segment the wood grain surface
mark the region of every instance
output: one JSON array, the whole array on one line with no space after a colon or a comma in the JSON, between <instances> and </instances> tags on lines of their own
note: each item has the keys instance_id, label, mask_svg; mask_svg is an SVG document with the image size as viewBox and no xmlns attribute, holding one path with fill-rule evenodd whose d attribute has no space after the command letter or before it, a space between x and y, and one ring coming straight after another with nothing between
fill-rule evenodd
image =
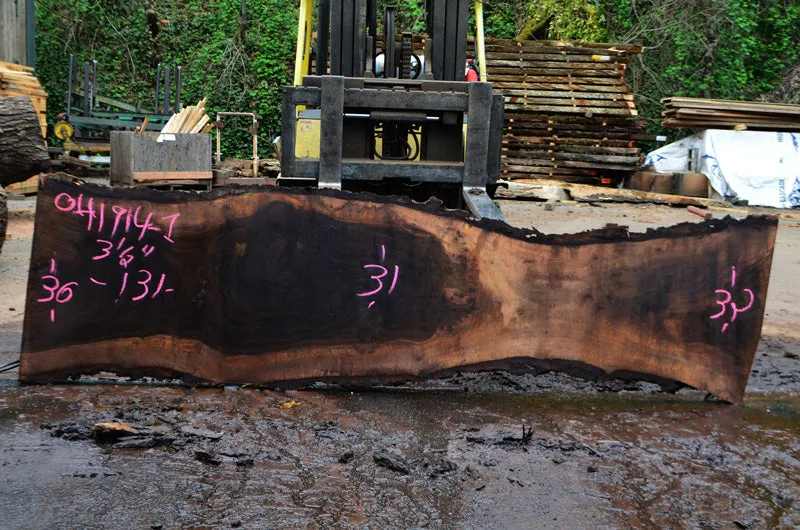
<instances>
[{"instance_id":1,"label":"wood grain surface","mask_svg":"<svg viewBox=\"0 0 800 530\"><path fill-rule=\"evenodd\" d=\"M546 235L490 221L475 222L463 214L387 198L327 190L228 187L205 194L96 187L47 178L39 194L24 327L20 380L34 384L107 369L124 375L187 376L214 382L263 383L310 381L398 380L442 374L455 369L540 366L674 379L740 403L761 330L777 220L771 217L713 220L630 235L622 226L573 235Z\"/></svg>"}]
</instances>

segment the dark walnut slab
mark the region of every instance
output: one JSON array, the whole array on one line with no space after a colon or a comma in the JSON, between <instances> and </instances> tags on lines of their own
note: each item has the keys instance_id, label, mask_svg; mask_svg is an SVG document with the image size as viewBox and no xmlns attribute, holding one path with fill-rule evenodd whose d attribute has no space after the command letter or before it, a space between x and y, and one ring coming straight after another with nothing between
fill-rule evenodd
<instances>
[{"instance_id":1,"label":"dark walnut slab","mask_svg":"<svg viewBox=\"0 0 800 530\"><path fill-rule=\"evenodd\" d=\"M187 376L213 382L256 383L411 379L473 368L540 366L677 380L733 402L741 402L760 334L777 224L775 217L712 220L631 234L619 226L575 235L545 235L490 221L474 221L463 214L389 198L329 191L274 188L226 188L203 194L77 185L62 179L46 178L39 192L25 318L20 380L36 384L103 370L134 376Z\"/></svg>"}]
</instances>

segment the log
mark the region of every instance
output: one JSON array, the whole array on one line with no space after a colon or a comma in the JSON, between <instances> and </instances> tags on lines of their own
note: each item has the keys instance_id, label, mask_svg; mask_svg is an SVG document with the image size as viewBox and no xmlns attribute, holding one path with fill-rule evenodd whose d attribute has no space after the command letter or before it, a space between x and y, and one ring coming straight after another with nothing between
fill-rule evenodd
<instances>
[{"instance_id":1,"label":"log","mask_svg":"<svg viewBox=\"0 0 800 530\"><path fill-rule=\"evenodd\" d=\"M24 325L20 379L27 383L42 383L106 369L129 376L187 376L212 382L282 384L286 382L403 380L467 369L534 366L678 380L733 402L741 402L761 329L777 222L775 217L726 218L630 234L622 226L571 235L547 235L426 205L343 191L261 187L222 188L203 194L79 185L46 177L39 192Z\"/></svg>"},{"instance_id":2,"label":"log","mask_svg":"<svg viewBox=\"0 0 800 530\"><path fill-rule=\"evenodd\" d=\"M0 98L0 186L5 186L12 183L24 181L30 177L46 170L49 165L49 155L43 140L38 116L29 98L25 97Z\"/></svg>"}]
</instances>

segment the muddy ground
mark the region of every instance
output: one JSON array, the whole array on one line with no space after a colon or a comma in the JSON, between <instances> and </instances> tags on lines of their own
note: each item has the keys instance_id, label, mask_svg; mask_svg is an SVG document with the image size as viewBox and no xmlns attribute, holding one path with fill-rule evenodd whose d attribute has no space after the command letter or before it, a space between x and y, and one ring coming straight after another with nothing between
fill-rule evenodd
<instances>
[{"instance_id":1,"label":"muddy ground","mask_svg":"<svg viewBox=\"0 0 800 530\"><path fill-rule=\"evenodd\" d=\"M4 528L556 528L791 528L800 526L800 245L800 221L784 220L779 229L762 337L743 407L704 399L704 394L691 388L668 394L654 384L613 380L586 381L561 374L514 375L503 372L469 374L399 386L356 390L328 386L292 391L230 387L193 389L177 385L142 385L109 378L94 379L92 384L20 387L14 371L0 375L0 525ZM617 222L638 231L661 225L700 219L680 209L650 205L558 205L547 211L542 203L502 201L501 207L513 225L533 226L545 232L573 232ZM18 358L34 209L31 200L10 202L9 237L0 256L0 365ZM107 421L123 422L137 431L121 438L92 438L92 425Z\"/></svg>"}]
</instances>

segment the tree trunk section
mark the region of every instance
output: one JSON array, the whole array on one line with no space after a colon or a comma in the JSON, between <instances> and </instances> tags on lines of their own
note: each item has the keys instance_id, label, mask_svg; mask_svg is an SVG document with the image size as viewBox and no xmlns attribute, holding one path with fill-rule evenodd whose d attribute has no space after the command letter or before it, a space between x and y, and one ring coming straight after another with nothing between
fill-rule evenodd
<instances>
[{"instance_id":1,"label":"tree trunk section","mask_svg":"<svg viewBox=\"0 0 800 530\"><path fill-rule=\"evenodd\" d=\"M6 186L13 183L22 181L46 170L49 165L49 156L42 136L40 124L34 107L29 98L20 96L0 98L0 186Z\"/></svg>"},{"instance_id":2,"label":"tree trunk section","mask_svg":"<svg viewBox=\"0 0 800 530\"><path fill-rule=\"evenodd\" d=\"M777 223L776 217L711 220L633 234L618 226L573 235L546 235L493 221L474 221L465 214L383 197L328 190L303 190L265 187L223 188L204 194L96 187L47 178L39 192L27 298L20 377L27 382L42 382L104 370L159 377L188 375L213 382L272 383L291 381L399 380L488 367L563 369L573 372L678 380L734 402L741 401L760 334Z\"/></svg>"}]
</instances>

